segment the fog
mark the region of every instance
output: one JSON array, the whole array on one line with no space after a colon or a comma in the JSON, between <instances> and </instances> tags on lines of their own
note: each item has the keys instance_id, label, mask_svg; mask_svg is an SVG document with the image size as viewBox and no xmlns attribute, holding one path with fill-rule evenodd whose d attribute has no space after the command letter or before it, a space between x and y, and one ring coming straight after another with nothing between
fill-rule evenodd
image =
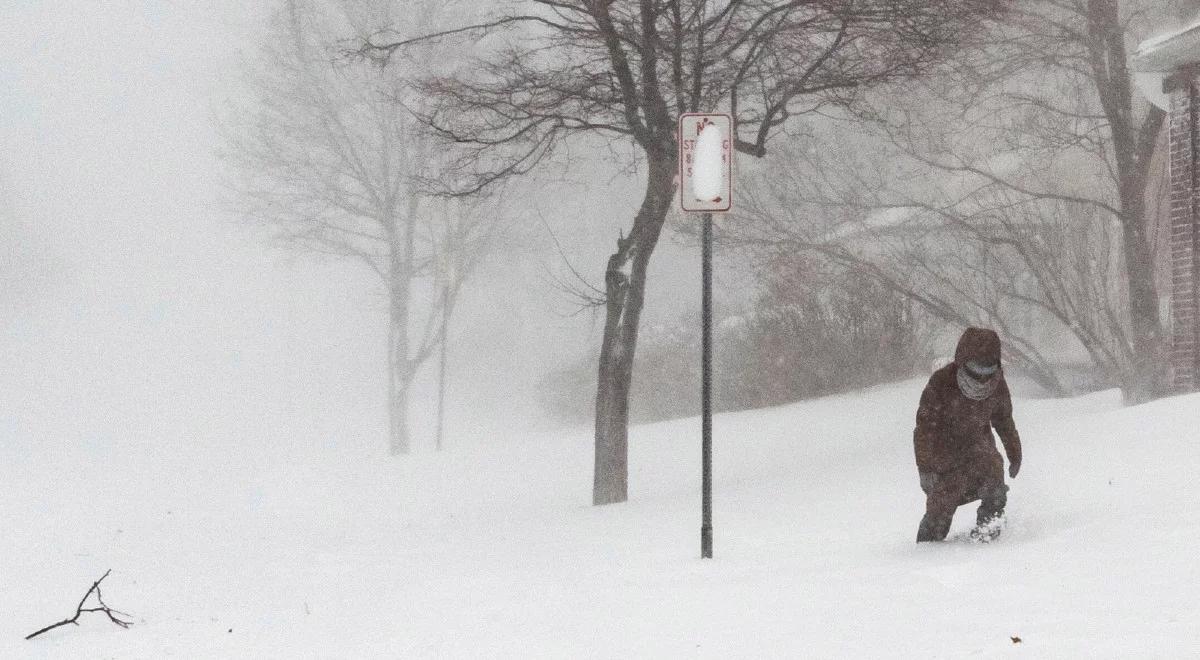
<instances>
[{"instance_id":1,"label":"fog","mask_svg":"<svg viewBox=\"0 0 1200 660\"><path fill-rule=\"evenodd\" d=\"M288 249L270 227L250 222L231 194L240 174L219 158L232 118L259 102L252 80L285 4L130 2L107 5L31 1L4 8L0 46L0 189L5 367L0 405L12 442L63 443L133 441L163 445L313 447L372 456L388 445L388 296L362 263ZM725 362L717 372L719 409L737 409L771 404L919 374L966 323L997 325L1014 315L1011 373L1032 378L1039 392L1059 395L1129 383L1146 363L1126 333L1127 280L1114 217L1085 230L1091 212L1112 208L1107 142L1097 148L1061 146L1094 129L1056 124L1053 86L1017 73L1000 88L996 108L958 93L953 73L942 72L928 86L883 85L840 109L800 108L802 117L776 132L766 159L741 158L737 211L718 220L717 317ZM630 226L646 186L644 163L629 139L591 135L562 142L543 166L506 182L471 210L499 228L498 237L467 281L448 334L447 442L452 448L508 442L539 430L588 427L595 386L577 382L598 361L605 308L580 309L560 284L603 290L606 262ZM670 208L646 277L643 344L633 382L634 421L695 413L699 258L694 219ZM929 221L911 208L954 208L944 232L1000 209L1016 194L1022 214L1014 226L1054 224L1054 236L999 257L965 289L961 254L990 258L990 249L959 236L929 246L916 230ZM837 299L859 308L870 294L877 309L904 297L900 354L866 355L889 342L884 321L857 345L826 346L861 330L819 319ZM409 404L414 444L429 448L435 416L435 359L421 366ZM962 153L944 154L912 137L903 144L865 117L933 126L957 140ZM1176 10L1139 13L1129 26L1130 47L1149 35L1187 24L1195 9L1182 2ZM813 328L745 327L815 300ZM545 405L546 377L575 365L569 402ZM1048 75L1072 77L1072 102L1085 108L1098 104L1077 69L1050 63ZM983 176L953 172L921 157L980 157ZM844 276L866 270L886 285L881 293L855 289ZM1024 92L1043 94L1044 117L1021 117ZM1020 180L1035 171L1062 191L1031 194ZM1160 263L1135 269L1165 292L1167 268ZM1153 255L1162 262L1168 224L1156 216ZM1068 300L1046 283L1074 268ZM1147 104L1136 95L1128 104L1155 136ZM1077 261L1049 266L1032 291L1029 274L1052 257ZM1166 189L1158 183L1145 189L1160 216ZM811 357L816 364L806 383L787 382ZM841 241L837 259L810 246ZM1165 181L1165 160L1159 157L1148 180ZM986 125L991 111L1011 114L1007 124ZM790 358L768 346L785 333ZM1072 208L1052 207L1058 198L1083 200Z\"/></svg>"},{"instance_id":2,"label":"fog","mask_svg":"<svg viewBox=\"0 0 1200 660\"><path fill-rule=\"evenodd\" d=\"M293 254L272 241L269 231L242 221L223 201L224 174L216 158L220 113L243 93L239 72L255 57L270 18L263 3L223 2L192 3L148 1L112 3L33 2L3 9L0 45L0 203L4 288L0 297L5 323L1 409L10 440L45 443L101 443L120 438L156 443L261 443L278 446L317 444L338 451L379 453L386 444L386 302L377 285L354 263ZM611 199L629 197L635 181L612 175L568 202L518 189L509 192L501 215L534 246L498 252L472 277L451 330L447 425L448 444L496 441L553 424L533 401L536 382L549 368L593 354L602 319L577 311L547 276L564 268L541 222L552 229L575 267L596 280L627 213L611 213ZM666 240L654 268L662 276L651 289L647 317L671 319L698 302L697 252ZM416 442L428 442L433 416L432 368L427 368L412 407Z\"/></svg>"}]
</instances>

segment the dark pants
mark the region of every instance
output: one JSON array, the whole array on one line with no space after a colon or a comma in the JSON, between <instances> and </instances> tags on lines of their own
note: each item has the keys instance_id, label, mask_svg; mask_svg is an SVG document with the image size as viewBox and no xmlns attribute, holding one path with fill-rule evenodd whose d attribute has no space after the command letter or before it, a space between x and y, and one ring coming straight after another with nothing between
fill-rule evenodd
<instances>
[{"instance_id":1,"label":"dark pants","mask_svg":"<svg viewBox=\"0 0 1200 660\"><path fill-rule=\"evenodd\" d=\"M983 526L1003 514L1006 505L1008 488L1004 483L1003 460L994 448L989 452L982 452L957 469L939 475L932 485L926 489L926 511L918 529L917 542L944 540L948 533L957 507L976 500L981 502L977 512L977 525Z\"/></svg>"}]
</instances>

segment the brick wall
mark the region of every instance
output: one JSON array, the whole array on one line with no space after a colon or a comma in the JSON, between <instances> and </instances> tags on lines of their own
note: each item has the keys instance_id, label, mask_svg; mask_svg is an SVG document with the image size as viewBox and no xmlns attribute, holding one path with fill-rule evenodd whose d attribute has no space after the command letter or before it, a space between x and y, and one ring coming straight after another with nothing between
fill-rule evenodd
<instances>
[{"instance_id":1,"label":"brick wall","mask_svg":"<svg viewBox=\"0 0 1200 660\"><path fill-rule=\"evenodd\" d=\"M1195 391L1200 383L1198 368L1200 344L1197 340L1197 302L1200 297L1197 287L1197 275L1200 264L1200 234L1197 230L1197 210L1200 206L1200 180L1197 176L1197 147L1200 142L1197 129L1197 113L1200 108L1197 97L1197 76L1195 72L1182 71L1166 80L1171 102L1169 119L1170 147L1170 258L1172 275L1171 294L1171 326L1170 377L1173 388L1181 393Z\"/></svg>"}]
</instances>

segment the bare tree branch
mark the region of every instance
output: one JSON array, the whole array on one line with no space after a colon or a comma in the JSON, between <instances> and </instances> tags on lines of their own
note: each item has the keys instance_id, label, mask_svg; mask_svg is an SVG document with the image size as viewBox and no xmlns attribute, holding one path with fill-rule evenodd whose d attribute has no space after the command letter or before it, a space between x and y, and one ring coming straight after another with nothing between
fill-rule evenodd
<instances>
[{"instance_id":1,"label":"bare tree branch","mask_svg":"<svg viewBox=\"0 0 1200 660\"><path fill-rule=\"evenodd\" d=\"M97 612L104 613L111 622L123 628L128 628L133 623L118 617L129 617L129 615L113 609L104 603L100 589L100 584L111 572L111 568L106 573L93 583L80 601L73 616L38 630L26 636L26 641L56 628L70 624L78 625L79 618L85 613ZM94 607L85 607L85 605L94 592L98 606Z\"/></svg>"}]
</instances>

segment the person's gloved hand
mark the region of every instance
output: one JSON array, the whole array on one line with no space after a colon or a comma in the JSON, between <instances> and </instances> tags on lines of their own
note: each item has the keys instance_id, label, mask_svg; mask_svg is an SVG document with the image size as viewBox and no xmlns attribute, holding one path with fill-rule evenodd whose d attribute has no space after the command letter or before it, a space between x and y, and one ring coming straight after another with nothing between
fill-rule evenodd
<instances>
[{"instance_id":1,"label":"person's gloved hand","mask_svg":"<svg viewBox=\"0 0 1200 660\"><path fill-rule=\"evenodd\" d=\"M1010 462L1009 471L1010 478L1015 478L1020 470L1021 463L1019 460L1015 462Z\"/></svg>"},{"instance_id":2,"label":"person's gloved hand","mask_svg":"<svg viewBox=\"0 0 1200 660\"><path fill-rule=\"evenodd\" d=\"M920 484L922 491L929 495L939 480L939 474L932 472L919 472Z\"/></svg>"}]
</instances>

